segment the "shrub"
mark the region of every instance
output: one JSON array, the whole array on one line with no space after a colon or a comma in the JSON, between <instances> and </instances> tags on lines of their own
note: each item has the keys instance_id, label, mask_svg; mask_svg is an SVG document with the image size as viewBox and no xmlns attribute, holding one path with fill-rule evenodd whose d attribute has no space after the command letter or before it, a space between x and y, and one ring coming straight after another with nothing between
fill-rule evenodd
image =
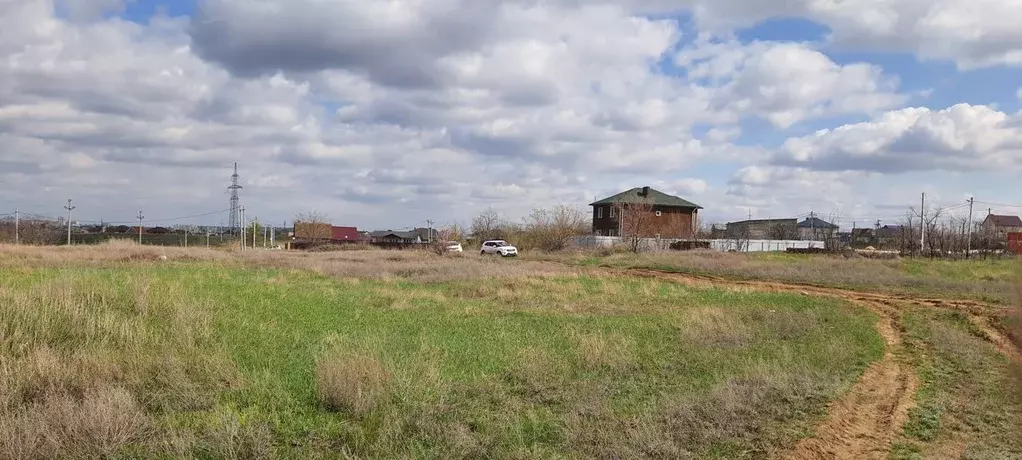
<instances>
[{"instance_id":1,"label":"shrub","mask_svg":"<svg viewBox=\"0 0 1022 460\"><path fill-rule=\"evenodd\" d=\"M316 365L316 395L319 402L329 410L342 411L360 415L370 412L380 403L386 393L386 389L390 379L390 374L378 359L362 354L333 351L320 358Z\"/></svg>"}]
</instances>

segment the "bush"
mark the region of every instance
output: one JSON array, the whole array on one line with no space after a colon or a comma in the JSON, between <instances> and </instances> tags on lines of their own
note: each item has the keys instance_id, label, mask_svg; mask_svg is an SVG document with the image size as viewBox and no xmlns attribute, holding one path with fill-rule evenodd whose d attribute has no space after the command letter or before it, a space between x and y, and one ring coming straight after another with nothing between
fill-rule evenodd
<instances>
[{"instance_id":1,"label":"bush","mask_svg":"<svg viewBox=\"0 0 1022 460\"><path fill-rule=\"evenodd\" d=\"M330 410L347 412L357 415L366 414L375 408L385 395L390 375L378 359L362 354L333 351L319 359L316 365L316 395L319 402L326 408Z\"/></svg>"}]
</instances>

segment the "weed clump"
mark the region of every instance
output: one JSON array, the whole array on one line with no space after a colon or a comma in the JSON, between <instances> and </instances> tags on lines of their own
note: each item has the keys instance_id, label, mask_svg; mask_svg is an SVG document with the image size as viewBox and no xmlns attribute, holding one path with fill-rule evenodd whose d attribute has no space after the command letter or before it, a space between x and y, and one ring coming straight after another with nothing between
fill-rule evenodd
<instances>
[{"instance_id":1,"label":"weed clump","mask_svg":"<svg viewBox=\"0 0 1022 460\"><path fill-rule=\"evenodd\" d=\"M315 385L316 397L320 404L329 410L351 413L357 415L363 415L371 411L381 403L385 395L391 376L380 360L364 354L334 350L327 353L316 362Z\"/></svg>"}]
</instances>

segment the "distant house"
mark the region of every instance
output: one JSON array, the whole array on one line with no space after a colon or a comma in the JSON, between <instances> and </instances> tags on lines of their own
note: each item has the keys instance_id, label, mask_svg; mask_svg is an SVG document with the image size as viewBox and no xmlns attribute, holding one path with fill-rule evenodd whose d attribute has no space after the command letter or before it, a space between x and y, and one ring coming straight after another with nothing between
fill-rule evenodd
<instances>
[{"instance_id":1,"label":"distant house","mask_svg":"<svg viewBox=\"0 0 1022 460\"><path fill-rule=\"evenodd\" d=\"M333 242L346 242L353 243L360 242L362 239L361 235L356 227L331 226L331 235L330 240Z\"/></svg>"},{"instance_id":2,"label":"distant house","mask_svg":"<svg viewBox=\"0 0 1022 460\"><path fill-rule=\"evenodd\" d=\"M325 243L356 243L364 241L361 234L356 227L336 226L326 223L307 223L297 222L295 225L294 237L300 243L312 244Z\"/></svg>"},{"instance_id":3,"label":"distant house","mask_svg":"<svg viewBox=\"0 0 1022 460\"><path fill-rule=\"evenodd\" d=\"M419 234L413 231L397 231L388 230L384 231L375 231L370 233L371 243L397 244L416 244L424 242L424 241Z\"/></svg>"},{"instance_id":4,"label":"distant house","mask_svg":"<svg viewBox=\"0 0 1022 460\"><path fill-rule=\"evenodd\" d=\"M679 197L667 194L648 187L640 187L631 189L589 204L593 208L592 221L592 229L595 235L628 237L630 236L676 238L688 238L694 235L697 224L697 214L702 207Z\"/></svg>"},{"instance_id":5,"label":"distant house","mask_svg":"<svg viewBox=\"0 0 1022 460\"><path fill-rule=\"evenodd\" d=\"M727 238L735 238L759 240L793 240L798 239L798 224L797 219L757 219L734 222L729 222L723 235Z\"/></svg>"},{"instance_id":6,"label":"distant house","mask_svg":"<svg viewBox=\"0 0 1022 460\"><path fill-rule=\"evenodd\" d=\"M411 231L416 234L419 240L423 242L427 242L434 241L439 239L439 230L431 228L416 228Z\"/></svg>"},{"instance_id":7,"label":"distant house","mask_svg":"<svg viewBox=\"0 0 1022 460\"><path fill-rule=\"evenodd\" d=\"M1009 233L1022 232L1022 219L1017 216L989 214L982 224L983 229L987 232L997 236L1002 239Z\"/></svg>"},{"instance_id":8,"label":"distant house","mask_svg":"<svg viewBox=\"0 0 1022 460\"><path fill-rule=\"evenodd\" d=\"M839 229L837 225L827 222L815 217L811 217L806 219L798 224L798 234L800 240L819 241L835 238Z\"/></svg>"},{"instance_id":9,"label":"distant house","mask_svg":"<svg viewBox=\"0 0 1022 460\"><path fill-rule=\"evenodd\" d=\"M854 228L849 236L849 244L854 245L867 246L874 243L874 235L875 229L869 228Z\"/></svg>"}]
</instances>

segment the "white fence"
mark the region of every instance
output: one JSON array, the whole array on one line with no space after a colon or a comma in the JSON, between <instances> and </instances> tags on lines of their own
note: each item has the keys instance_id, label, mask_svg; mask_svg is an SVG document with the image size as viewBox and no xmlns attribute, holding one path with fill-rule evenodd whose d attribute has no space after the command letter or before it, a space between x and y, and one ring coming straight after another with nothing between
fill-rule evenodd
<instances>
[{"instance_id":1,"label":"white fence","mask_svg":"<svg viewBox=\"0 0 1022 460\"><path fill-rule=\"evenodd\" d=\"M668 250L671 243L682 241L693 241L708 242L711 248L723 252L776 252L785 251L790 248L802 249L813 248L825 248L825 241L775 240L740 240L730 239L690 240L646 238L640 241L640 248L647 251ZM629 244L631 239L619 237L599 236L582 236L575 239L575 246L586 248L593 248L610 247L620 244Z\"/></svg>"}]
</instances>

